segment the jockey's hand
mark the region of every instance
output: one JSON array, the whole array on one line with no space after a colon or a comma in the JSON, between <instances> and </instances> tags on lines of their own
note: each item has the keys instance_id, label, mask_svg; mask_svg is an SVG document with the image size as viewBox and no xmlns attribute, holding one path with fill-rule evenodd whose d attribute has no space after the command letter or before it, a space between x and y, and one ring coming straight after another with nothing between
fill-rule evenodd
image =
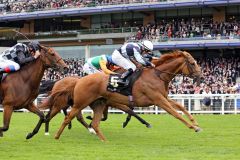
<instances>
[{"instance_id":1,"label":"jockey's hand","mask_svg":"<svg viewBox=\"0 0 240 160\"><path fill-rule=\"evenodd\" d=\"M152 63L151 62L151 67L155 68L155 65Z\"/></svg>"},{"instance_id":2,"label":"jockey's hand","mask_svg":"<svg viewBox=\"0 0 240 160\"><path fill-rule=\"evenodd\" d=\"M155 65L152 63L147 61L146 63L146 67L153 67L154 69Z\"/></svg>"},{"instance_id":3,"label":"jockey's hand","mask_svg":"<svg viewBox=\"0 0 240 160\"><path fill-rule=\"evenodd\" d=\"M36 59L41 55L39 51L40 50L37 50L34 55L35 60Z\"/></svg>"}]
</instances>

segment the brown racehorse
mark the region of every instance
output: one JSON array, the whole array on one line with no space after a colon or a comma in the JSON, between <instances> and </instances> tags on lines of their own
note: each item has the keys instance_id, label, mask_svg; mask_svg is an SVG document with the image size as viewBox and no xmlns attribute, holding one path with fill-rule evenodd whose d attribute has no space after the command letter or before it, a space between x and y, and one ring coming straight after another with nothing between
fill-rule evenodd
<instances>
[{"instance_id":1,"label":"brown racehorse","mask_svg":"<svg viewBox=\"0 0 240 160\"><path fill-rule=\"evenodd\" d=\"M40 109L50 109L46 117L45 126L45 134L48 135L49 125L50 120L59 112L63 109L64 114L67 115L67 111L66 111L69 107L73 105L73 94L74 88L77 82L80 78L80 77L75 76L73 77L66 77L58 81L53 85L53 84L54 83L49 83L49 85L45 85L45 88L52 88L51 93L49 96L50 97L38 106L36 106ZM103 116L102 121L106 121L108 114L108 107L104 98L100 98L93 102L89 105L93 112L96 112L96 109L100 107L100 108L104 108ZM76 117L79 122L92 133L96 132L87 124L83 118L81 111L80 110ZM151 127L151 125L147 123L143 122L144 125L145 123L147 127ZM71 128L70 122L68 128ZM43 91L45 92L49 90L48 89ZM50 87L52 84L53 86L54 87Z\"/></svg>"},{"instance_id":2,"label":"brown racehorse","mask_svg":"<svg viewBox=\"0 0 240 160\"><path fill-rule=\"evenodd\" d=\"M196 131L197 132L202 129L198 127L198 123L194 119L187 111L184 107L172 100L168 99L168 90L169 82L178 74L182 74L186 76L193 77L197 77L199 80L202 75L200 68L197 64L193 57L187 52L175 51L174 53L162 55L160 59L155 62L156 67L152 68L147 68L143 69L141 76L136 81L133 86L133 90L132 93L134 98L135 106L142 107L153 105L157 105L184 123L187 127ZM109 76L101 73L96 73L79 79L74 89L73 95L74 95L73 103L73 107L68 115L65 119L60 128L55 136L55 139L59 139L60 136L66 126L78 113L81 110L87 106L96 99L101 96L106 98L108 102L111 102L112 104L116 103L115 107L124 111L136 117L138 116L129 108L125 106L130 104L129 103L128 97L114 92L107 91L107 88ZM92 127L96 132L99 138L104 141L105 139L99 128L100 118L101 120L102 112L100 108L94 115L92 123ZM187 115L191 122L186 121L176 110L177 109L183 110Z\"/></svg>"},{"instance_id":3,"label":"brown racehorse","mask_svg":"<svg viewBox=\"0 0 240 160\"><path fill-rule=\"evenodd\" d=\"M45 70L50 67L55 69L67 71L67 66L57 52L51 48L47 48L43 46L40 46L40 53L41 53L40 57L36 60L27 64L21 68L18 72L11 73L1 82L1 86L2 104L4 109L3 120L3 127L0 127L0 136L3 136L3 132L8 130L9 128L10 121L13 111L24 108L38 115L40 119L38 123L33 132L28 134L27 139L33 136L36 132L44 120L44 114L35 106L33 102L38 95L38 91L41 79L42 79Z\"/></svg>"}]
</instances>

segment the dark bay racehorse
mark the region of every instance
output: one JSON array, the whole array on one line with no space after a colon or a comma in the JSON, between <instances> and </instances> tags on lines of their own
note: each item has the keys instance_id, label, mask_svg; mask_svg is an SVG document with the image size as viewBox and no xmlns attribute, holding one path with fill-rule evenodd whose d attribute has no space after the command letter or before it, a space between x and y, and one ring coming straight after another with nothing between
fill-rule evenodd
<instances>
[{"instance_id":1,"label":"dark bay racehorse","mask_svg":"<svg viewBox=\"0 0 240 160\"><path fill-rule=\"evenodd\" d=\"M193 57L187 52L179 51L175 51L174 53L162 55L159 60L155 61L156 68L147 68L143 69L141 76L136 81L133 86L133 90L132 92L135 104L134 106L143 107L152 105L156 105L160 107L176 118L183 122L187 127L196 131L197 132L201 130L198 126L198 123L194 119L183 106L168 98L168 90L169 82L178 74L182 74L190 77L194 77L200 79L202 75L200 68L197 64ZM77 115L79 111L86 107L92 102L96 99L102 96L106 98L108 102L115 103L114 107L115 107L135 116L137 119L137 115L129 108L125 105L129 105L128 97L120 94L107 91L107 88L109 76L101 73L90 75L82 78L78 80L74 89L73 95L74 95L73 101L73 105L72 109L68 115L65 119L55 137L58 140L60 136L67 124ZM99 109L94 115L92 123L92 126L96 132L99 138L104 141L105 139L98 126L103 112ZM187 115L191 122L186 121L176 110L177 109L182 110Z\"/></svg>"},{"instance_id":2,"label":"dark bay racehorse","mask_svg":"<svg viewBox=\"0 0 240 160\"><path fill-rule=\"evenodd\" d=\"M24 108L38 115L40 119L36 127L33 132L28 134L27 138L28 138L34 135L40 126L40 125L44 120L44 114L35 106L33 102L38 95L38 91L41 79L42 79L45 70L50 67L55 69L67 71L67 66L57 52L51 48L47 48L43 46L40 46L40 53L41 53L40 57L36 60L27 64L21 68L18 72L11 73L2 81L0 85L0 89L2 97L2 103L4 111L3 118L3 127L0 127L0 136L3 136L3 132L8 130L9 128L10 121L13 111Z\"/></svg>"}]
</instances>

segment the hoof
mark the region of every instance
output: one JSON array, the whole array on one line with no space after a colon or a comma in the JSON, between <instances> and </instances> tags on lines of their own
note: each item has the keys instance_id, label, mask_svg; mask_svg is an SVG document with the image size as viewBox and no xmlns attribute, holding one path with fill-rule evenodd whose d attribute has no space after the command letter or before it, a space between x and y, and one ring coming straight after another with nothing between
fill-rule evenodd
<instances>
[{"instance_id":1,"label":"hoof","mask_svg":"<svg viewBox=\"0 0 240 160\"><path fill-rule=\"evenodd\" d=\"M196 127L198 128L194 131L196 132L197 132L197 133L202 131L203 130L199 127Z\"/></svg>"},{"instance_id":2,"label":"hoof","mask_svg":"<svg viewBox=\"0 0 240 160\"><path fill-rule=\"evenodd\" d=\"M26 139L29 139L33 137L33 136L30 132L26 137Z\"/></svg>"},{"instance_id":3,"label":"hoof","mask_svg":"<svg viewBox=\"0 0 240 160\"><path fill-rule=\"evenodd\" d=\"M45 132L45 135L48 136L50 135L49 132Z\"/></svg>"},{"instance_id":4,"label":"hoof","mask_svg":"<svg viewBox=\"0 0 240 160\"><path fill-rule=\"evenodd\" d=\"M152 128L151 124L147 124L146 127L148 128Z\"/></svg>"},{"instance_id":5,"label":"hoof","mask_svg":"<svg viewBox=\"0 0 240 160\"><path fill-rule=\"evenodd\" d=\"M59 136L55 135L55 139L58 140L59 138Z\"/></svg>"},{"instance_id":6,"label":"hoof","mask_svg":"<svg viewBox=\"0 0 240 160\"><path fill-rule=\"evenodd\" d=\"M68 126L69 131L72 127L72 125L68 125Z\"/></svg>"},{"instance_id":7,"label":"hoof","mask_svg":"<svg viewBox=\"0 0 240 160\"><path fill-rule=\"evenodd\" d=\"M96 136L96 133L94 129L92 128L88 128L88 129L91 134L95 134Z\"/></svg>"},{"instance_id":8,"label":"hoof","mask_svg":"<svg viewBox=\"0 0 240 160\"><path fill-rule=\"evenodd\" d=\"M128 123L124 122L123 124L123 128L125 128L126 127Z\"/></svg>"}]
</instances>

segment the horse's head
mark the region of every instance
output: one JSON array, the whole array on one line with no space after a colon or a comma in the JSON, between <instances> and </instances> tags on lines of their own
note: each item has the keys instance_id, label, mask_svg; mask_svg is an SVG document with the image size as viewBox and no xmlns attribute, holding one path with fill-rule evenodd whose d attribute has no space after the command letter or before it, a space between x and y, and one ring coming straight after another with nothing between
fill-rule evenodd
<instances>
[{"instance_id":1,"label":"horse's head","mask_svg":"<svg viewBox=\"0 0 240 160\"><path fill-rule=\"evenodd\" d=\"M48 48L41 45L40 48L41 46L41 55L40 57L46 68L50 68L51 66L51 68L59 70L64 71L64 73L67 73L68 69L68 66L67 65L56 51L52 48Z\"/></svg>"},{"instance_id":2,"label":"horse's head","mask_svg":"<svg viewBox=\"0 0 240 160\"><path fill-rule=\"evenodd\" d=\"M182 53L185 58L185 64L182 69L182 74L186 75L192 78L196 78L197 82L199 83L201 78L203 77L202 74L201 69L194 58L191 55L191 54L185 51L180 51L178 52L182 52Z\"/></svg>"}]
</instances>

